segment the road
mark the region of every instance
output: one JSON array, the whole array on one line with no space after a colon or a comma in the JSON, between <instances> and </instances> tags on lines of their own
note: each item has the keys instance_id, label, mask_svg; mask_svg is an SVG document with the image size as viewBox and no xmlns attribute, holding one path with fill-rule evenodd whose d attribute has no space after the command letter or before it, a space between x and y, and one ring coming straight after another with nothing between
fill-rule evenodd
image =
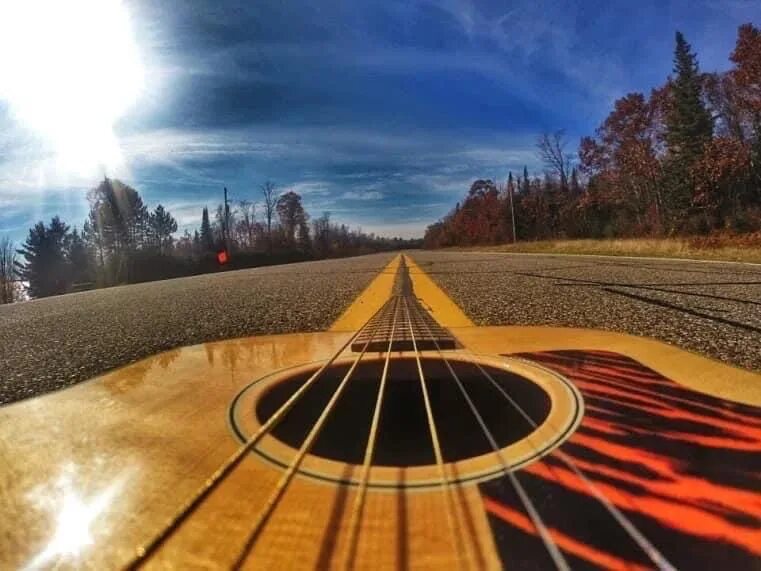
<instances>
[{"instance_id":1,"label":"road","mask_svg":"<svg viewBox=\"0 0 761 571\"><path fill-rule=\"evenodd\" d=\"M414 259L463 309L477 325L547 325L596 328L650 337L744 368L761 370L761 265L587 256L557 256L462 252L424 252L414 253Z\"/></svg>"},{"instance_id":2,"label":"road","mask_svg":"<svg viewBox=\"0 0 761 571\"><path fill-rule=\"evenodd\" d=\"M116 367L168 349L215 340L260 334L323 330L329 326L395 254L378 254L356 258L311 262L234 271L77 293L0 307L0 405L65 387Z\"/></svg>"},{"instance_id":3,"label":"road","mask_svg":"<svg viewBox=\"0 0 761 571\"><path fill-rule=\"evenodd\" d=\"M157 352L206 341L259 334L325 330L394 255L379 254L371 256L252 269L99 290L0 307L0 403L7 403L59 389ZM410 255L464 310L478 325L549 325L599 328L652 337L745 368L761 370L761 267L748 265L591 257L419 251Z\"/></svg>"}]
</instances>

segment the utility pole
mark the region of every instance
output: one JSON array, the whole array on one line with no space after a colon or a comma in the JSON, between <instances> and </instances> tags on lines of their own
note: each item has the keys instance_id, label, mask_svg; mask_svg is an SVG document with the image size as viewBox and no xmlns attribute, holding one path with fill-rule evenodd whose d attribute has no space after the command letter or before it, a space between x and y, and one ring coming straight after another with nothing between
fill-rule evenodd
<instances>
[{"instance_id":1,"label":"utility pole","mask_svg":"<svg viewBox=\"0 0 761 571\"><path fill-rule=\"evenodd\" d=\"M229 217L228 194L227 189L228 188L224 187L224 219L223 238L225 246L225 250L229 253L230 249L229 238Z\"/></svg>"}]
</instances>

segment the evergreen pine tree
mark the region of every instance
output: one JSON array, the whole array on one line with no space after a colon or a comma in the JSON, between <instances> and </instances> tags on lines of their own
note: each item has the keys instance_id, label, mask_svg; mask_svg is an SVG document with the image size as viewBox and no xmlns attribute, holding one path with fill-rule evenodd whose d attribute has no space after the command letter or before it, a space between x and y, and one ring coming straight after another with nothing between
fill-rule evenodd
<instances>
[{"instance_id":1,"label":"evergreen pine tree","mask_svg":"<svg viewBox=\"0 0 761 571\"><path fill-rule=\"evenodd\" d=\"M82 235L81 235L75 227L72 232L67 236L65 246L65 256L72 283L83 283L90 282L94 279L92 264L92 256Z\"/></svg>"},{"instance_id":2,"label":"evergreen pine tree","mask_svg":"<svg viewBox=\"0 0 761 571\"><path fill-rule=\"evenodd\" d=\"M523 175L523 186L522 190L524 193L528 193L530 189L530 180L528 174L527 166L524 166Z\"/></svg>"},{"instance_id":3,"label":"evergreen pine tree","mask_svg":"<svg viewBox=\"0 0 761 571\"><path fill-rule=\"evenodd\" d=\"M666 118L666 139L668 151L665 167L664 203L672 231L676 230L686 222L694 191L695 181L691 179L693 166L700 157L706 144L711 141L713 130L712 119L702 100L702 85L696 56L682 34L677 31L674 61L674 76L670 85L671 92L669 109Z\"/></svg>"},{"instance_id":4,"label":"evergreen pine tree","mask_svg":"<svg viewBox=\"0 0 761 571\"><path fill-rule=\"evenodd\" d=\"M202 213L202 218L200 234L202 248L207 251L214 251L214 237L209 218L208 208L204 206Z\"/></svg>"},{"instance_id":5,"label":"evergreen pine tree","mask_svg":"<svg viewBox=\"0 0 761 571\"><path fill-rule=\"evenodd\" d=\"M172 215L160 204L154 210L149 216L148 224L151 236L160 253L165 253L171 248L173 240L172 236L177 230L178 226L176 221Z\"/></svg>"},{"instance_id":6,"label":"evergreen pine tree","mask_svg":"<svg viewBox=\"0 0 761 571\"><path fill-rule=\"evenodd\" d=\"M510 229L510 233L513 243L517 240L516 232L515 211L514 197L515 191L515 185L511 171L509 171L507 185L508 212Z\"/></svg>"},{"instance_id":7,"label":"evergreen pine tree","mask_svg":"<svg viewBox=\"0 0 761 571\"><path fill-rule=\"evenodd\" d=\"M18 252L24 259L24 263L18 263L18 274L23 280L28 282L28 290L31 297L36 298L65 293L70 285L64 250L64 245L69 229L56 215L47 227L41 221L29 230L29 234L25 243Z\"/></svg>"},{"instance_id":8,"label":"evergreen pine tree","mask_svg":"<svg viewBox=\"0 0 761 571\"><path fill-rule=\"evenodd\" d=\"M138 251L146 245L149 237L148 226L148 211L137 191L118 180L105 178L98 186L88 192L88 199L90 203L89 228L87 232L88 240L94 248L100 268L100 279L106 283L129 282L132 268Z\"/></svg>"},{"instance_id":9,"label":"evergreen pine tree","mask_svg":"<svg viewBox=\"0 0 761 571\"><path fill-rule=\"evenodd\" d=\"M670 154L689 166L702 154L703 148L711 139L713 131L712 119L702 100L702 88L697 59L681 32L677 32L674 65L675 76L671 85L671 104L667 118L667 132L666 136Z\"/></svg>"}]
</instances>

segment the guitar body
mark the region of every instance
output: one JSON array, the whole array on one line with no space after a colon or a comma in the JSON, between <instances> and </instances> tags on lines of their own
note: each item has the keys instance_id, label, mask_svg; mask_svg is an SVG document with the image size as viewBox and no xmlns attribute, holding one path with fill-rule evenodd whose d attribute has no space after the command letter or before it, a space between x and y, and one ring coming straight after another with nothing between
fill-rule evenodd
<instances>
[{"instance_id":1,"label":"guitar body","mask_svg":"<svg viewBox=\"0 0 761 571\"><path fill-rule=\"evenodd\" d=\"M388 386L371 467L363 481L362 463L385 354L370 351L312 447L306 453L243 560L247 568L551 568L557 564L538 526L572 568L652 568L655 564L636 534L676 568L759 568L761 507L761 377L651 340L599 331L538 327L479 327L461 323L447 326L459 344L451 351L396 351L389 355ZM125 566L176 516L178 510L318 369L338 354L321 389L307 390L303 402L251 448L244 459L141 564L149 568L228 568L234 565L258 516L297 454L301 442L357 353L340 349L352 338L353 330L255 337L204 344L165 352L68 389L0 409L0 568L116 568ZM438 463L431 449L415 364L419 357L425 372L444 462ZM448 381L446 359L473 399L498 447L491 449ZM414 288L435 319L446 323L448 308L412 266ZM488 393L474 371L490 372L496 392ZM376 308L368 300L385 298L373 290L364 297L364 314ZM540 525L527 509L521 489L541 518ZM514 398L514 403L498 398L498 385Z\"/></svg>"}]
</instances>

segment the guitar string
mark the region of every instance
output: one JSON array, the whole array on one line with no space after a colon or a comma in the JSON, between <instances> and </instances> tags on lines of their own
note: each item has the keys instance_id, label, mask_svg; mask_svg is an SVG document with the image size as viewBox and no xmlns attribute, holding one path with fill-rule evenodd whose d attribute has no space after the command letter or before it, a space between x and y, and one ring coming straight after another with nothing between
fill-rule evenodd
<instances>
[{"instance_id":1,"label":"guitar string","mask_svg":"<svg viewBox=\"0 0 761 571\"><path fill-rule=\"evenodd\" d=\"M442 490L447 504L447 523L457 551L458 562L461 567L463 562L461 536L455 513L454 501L451 495L451 485L445 469L435 421L427 389L426 380L424 375L420 357L421 353L418 348L412 324L407 295L402 298L405 309L417 367L419 381L423 397L429 431L431 438ZM406 267L402 257L402 268Z\"/></svg>"},{"instance_id":2,"label":"guitar string","mask_svg":"<svg viewBox=\"0 0 761 571\"><path fill-rule=\"evenodd\" d=\"M569 456L557 448L551 453L557 455L579 478L615 520L629 535L632 539L645 553L658 568L665 571L676 571L675 567L647 538L623 512L617 508L593 482L578 467ZM492 383L516 410L536 429L537 425L529 415L523 409L473 356L471 351L467 349L463 353L467 355L470 362L477 367L482 374ZM554 376L558 375L554 372L531 361L531 365L541 368ZM539 453L539 448L533 444L532 439L528 437L529 444Z\"/></svg>"},{"instance_id":3,"label":"guitar string","mask_svg":"<svg viewBox=\"0 0 761 571\"><path fill-rule=\"evenodd\" d=\"M163 530L147 545L138 549L138 555L126 568L135 570L159 547L232 471L263 436L276 425L289 410L294 406L296 401L339 356L355 340L368 328L373 319L383 311L385 304L317 371L278 409L258 431L205 482L203 487L187 502L175 517L171 519ZM565 454L558 450L554 451L579 477L613 516L646 552L661 569L675 569L641 533L586 477ZM502 388L477 361L472 361L523 417L536 428L536 423ZM415 347L416 357L419 362L419 351ZM422 376L422 370L418 362L419 371ZM405 301L405 308L409 314L409 310ZM416 344L413 338L413 346Z\"/></svg>"},{"instance_id":4,"label":"guitar string","mask_svg":"<svg viewBox=\"0 0 761 571\"><path fill-rule=\"evenodd\" d=\"M419 318L425 325L429 335L434 344L439 355L459 389L494 451L497 455L503 468L526 511L530 517L557 569L561 571L569 571L570 567L548 530L525 489L511 469L510 464L504 457L501 450L459 377L440 347L427 321L423 317Z\"/></svg>"},{"instance_id":5,"label":"guitar string","mask_svg":"<svg viewBox=\"0 0 761 571\"><path fill-rule=\"evenodd\" d=\"M550 453L555 455L572 470L622 528L627 532L632 539L645 553L658 568L665 571L676 571L676 567L657 549L626 515L617 508L594 483L590 481L583 472L567 454L559 449L555 449ZM476 366L481 372L499 391L511 405L515 409L536 429L538 425L492 376L488 371L484 369L478 361L471 357L470 362ZM531 365L542 369L557 377L555 372L530 361ZM540 451L538 447L533 444L530 435L527 439L536 452ZM468 349L466 353L472 353Z\"/></svg>"},{"instance_id":6,"label":"guitar string","mask_svg":"<svg viewBox=\"0 0 761 571\"><path fill-rule=\"evenodd\" d=\"M566 454L559 450L551 452L557 455L582 481L615 519L658 568L667 571L676 571L676 569L645 536L581 471ZM533 427L537 429L537 425L531 418L520 406L473 357L469 356L469 361L478 368L481 373L497 388L510 403ZM558 374L531 361L532 365L541 368L554 376ZM532 439L528 437L528 443L539 453L539 448L533 444ZM473 354L467 348L462 354Z\"/></svg>"},{"instance_id":7,"label":"guitar string","mask_svg":"<svg viewBox=\"0 0 761 571\"><path fill-rule=\"evenodd\" d=\"M458 550L458 560L462 563L460 548L461 542L454 515L454 508L451 497L451 488L445 474L442 455L432 411L427 394L426 382L419 358L420 353L418 349L411 317L405 295L397 296L395 304L394 321L384 364L384 371L382 375L382 386L385 382L395 332L398 304L398 298L402 299L410 332L410 336L415 354L417 359L418 371L424 396L427 405L426 410L430 412L429 421L429 429L432 429L432 439L434 451L440 461L436 464L440 467L440 476L442 483L446 485L444 491L448 509L447 518L452 535ZM367 456L367 452L374 449L375 436L373 434L368 440L363 468L363 477L358 494L355 499L355 504L349 527L351 536L347 542L349 552L346 561L347 566L351 565L356 547L356 534L359 512L365 495L370 462ZM381 407L376 406L374 413L374 428L371 426L371 432L377 432L377 425ZM382 388L379 388L378 397L382 398Z\"/></svg>"},{"instance_id":8,"label":"guitar string","mask_svg":"<svg viewBox=\"0 0 761 571\"><path fill-rule=\"evenodd\" d=\"M261 439L265 435L280 422L287 412L294 406L296 402L316 381L322 374L369 326L373 319L381 313L386 306L381 306L365 324L357 331L315 372L308 379L244 444L223 463L185 503L148 544L138 547L134 558L124 568L130 571L136 570L148 560L158 549L206 499L236 468Z\"/></svg>"},{"instance_id":9,"label":"guitar string","mask_svg":"<svg viewBox=\"0 0 761 571\"><path fill-rule=\"evenodd\" d=\"M582 481L615 519L658 568L667 571L676 571L676 569L665 557L645 536L582 472L565 453L559 450L553 451ZM475 359L469 356L469 361L478 368L481 373L488 379L534 428L538 428L536 424L520 406ZM435 339L436 346L449 369L448 364ZM529 442L538 453L539 448L534 445L529 437ZM539 367L554 375L556 374L543 367ZM470 349L465 352L471 353Z\"/></svg>"},{"instance_id":10,"label":"guitar string","mask_svg":"<svg viewBox=\"0 0 761 571\"><path fill-rule=\"evenodd\" d=\"M365 452L359 486L354 502L349 525L348 550L345 567L347 569L353 566L358 540L358 529L364 505L370 468L373 459L377 434L387 378L399 310L399 294L395 298L393 320L388 344L376 400Z\"/></svg>"},{"instance_id":11,"label":"guitar string","mask_svg":"<svg viewBox=\"0 0 761 571\"><path fill-rule=\"evenodd\" d=\"M360 361L363 358L381 326L380 320L374 328L370 337L365 343L361 351L354 360L335 391L303 441L297 454L293 459L269 496L265 504L258 513L242 547L239 552L231 568L240 569L247 558L262 530L272 514L294 476L304 458L319 435L322 428L334 407L339 400L352 375ZM388 308L388 302L383 306Z\"/></svg>"}]
</instances>

